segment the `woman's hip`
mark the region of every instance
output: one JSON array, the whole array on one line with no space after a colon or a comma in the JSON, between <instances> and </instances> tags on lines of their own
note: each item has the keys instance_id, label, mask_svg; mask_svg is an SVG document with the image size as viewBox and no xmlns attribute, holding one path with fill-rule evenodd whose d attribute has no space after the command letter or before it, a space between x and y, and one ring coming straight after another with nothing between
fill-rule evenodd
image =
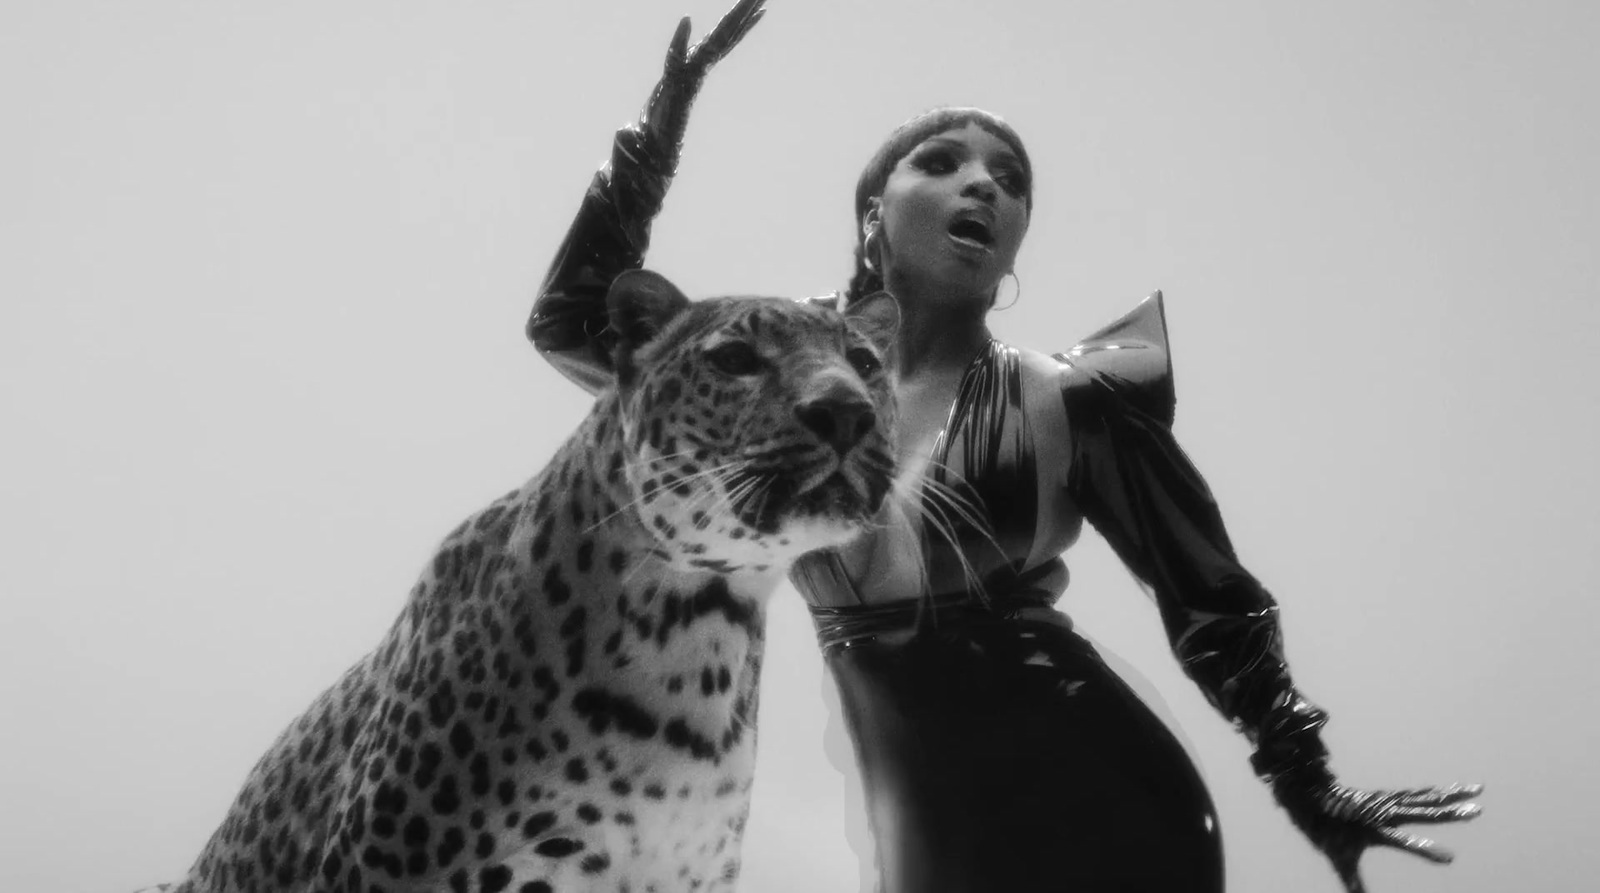
<instances>
[{"instance_id":1,"label":"woman's hip","mask_svg":"<svg viewBox=\"0 0 1600 893\"><path fill-rule=\"evenodd\" d=\"M1170 731L1067 623L999 620L920 626L912 635L859 640L826 652L858 757L887 891L1004 889L997 881L1028 881L1033 889L1072 889L1088 882L1123 884L1116 889L1220 890L1221 858L1215 811L1196 769Z\"/></svg>"}]
</instances>

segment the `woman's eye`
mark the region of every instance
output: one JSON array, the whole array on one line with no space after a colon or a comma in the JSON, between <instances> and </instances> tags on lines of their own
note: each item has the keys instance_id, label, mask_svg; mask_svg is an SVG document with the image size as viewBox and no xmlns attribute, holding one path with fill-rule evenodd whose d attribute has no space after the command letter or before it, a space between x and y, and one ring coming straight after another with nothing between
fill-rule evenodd
<instances>
[{"instance_id":1,"label":"woman's eye","mask_svg":"<svg viewBox=\"0 0 1600 893\"><path fill-rule=\"evenodd\" d=\"M849 350L846 354L847 359L858 374L863 378L869 378L882 369L882 364L873 352L865 348L858 347Z\"/></svg>"},{"instance_id":2,"label":"woman's eye","mask_svg":"<svg viewBox=\"0 0 1600 893\"><path fill-rule=\"evenodd\" d=\"M706 355L709 362L718 370L729 375L742 376L753 374L760 370L762 363L760 356L749 344L742 342L727 342L708 351Z\"/></svg>"},{"instance_id":3,"label":"woman's eye","mask_svg":"<svg viewBox=\"0 0 1600 893\"><path fill-rule=\"evenodd\" d=\"M958 166L956 161L952 155L946 151L936 150L923 153L916 158L916 167L930 174L947 174L956 170Z\"/></svg>"},{"instance_id":4,"label":"woman's eye","mask_svg":"<svg viewBox=\"0 0 1600 893\"><path fill-rule=\"evenodd\" d=\"M1019 171L1002 169L996 172L995 179L1007 192L1014 196L1021 196L1027 192L1027 181L1025 175Z\"/></svg>"}]
</instances>

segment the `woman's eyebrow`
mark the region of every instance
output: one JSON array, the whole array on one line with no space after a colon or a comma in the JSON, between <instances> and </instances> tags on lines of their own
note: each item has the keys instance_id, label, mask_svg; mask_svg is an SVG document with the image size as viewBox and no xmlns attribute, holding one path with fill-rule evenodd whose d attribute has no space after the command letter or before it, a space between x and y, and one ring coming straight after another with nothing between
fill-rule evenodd
<instances>
[{"instance_id":1,"label":"woman's eyebrow","mask_svg":"<svg viewBox=\"0 0 1600 893\"><path fill-rule=\"evenodd\" d=\"M931 137L919 144L919 149L936 145L940 147L957 150L966 153L970 153L972 147L966 142L958 138L940 135ZM1001 163L1019 168L1023 166L1019 156L1013 151L1008 148L1002 148L987 159L992 163Z\"/></svg>"}]
</instances>

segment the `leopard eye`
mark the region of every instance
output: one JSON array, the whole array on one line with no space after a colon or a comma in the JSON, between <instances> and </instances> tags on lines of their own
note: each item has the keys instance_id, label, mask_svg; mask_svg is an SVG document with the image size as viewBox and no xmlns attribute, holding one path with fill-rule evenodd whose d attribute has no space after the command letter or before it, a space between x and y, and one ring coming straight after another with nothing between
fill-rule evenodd
<instances>
[{"instance_id":1,"label":"leopard eye","mask_svg":"<svg viewBox=\"0 0 1600 893\"><path fill-rule=\"evenodd\" d=\"M761 369L762 361L755 349L745 342L731 341L718 346L708 351L706 357L713 367L726 374L737 376L753 375Z\"/></svg>"},{"instance_id":2,"label":"leopard eye","mask_svg":"<svg viewBox=\"0 0 1600 893\"><path fill-rule=\"evenodd\" d=\"M881 371L882 364L876 355L871 351L865 348L857 347L849 350L846 354L847 359L858 374L864 379L869 378Z\"/></svg>"}]
</instances>

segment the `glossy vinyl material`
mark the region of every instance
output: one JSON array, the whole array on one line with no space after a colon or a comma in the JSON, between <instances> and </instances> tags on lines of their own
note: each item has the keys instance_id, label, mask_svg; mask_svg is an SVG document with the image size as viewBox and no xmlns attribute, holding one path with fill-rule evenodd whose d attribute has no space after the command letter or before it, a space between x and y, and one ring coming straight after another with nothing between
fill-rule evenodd
<instances>
[{"instance_id":1,"label":"glossy vinyl material","mask_svg":"<svg viewBox=\"0 0 1600 893\"><path fill-rule=\"evenodd\" d=\"M609 327L605 296L612 282L624 271L641 268L648 245L652 220L660 211L676 165L676 151L651 136L641 123L619 129L614 139L610 162L593 176L571 227L557 250L527 324L526 333L537 348L562 373L593 394L610 382L613 342Z\"/></svg>"},{"instance_id":2,"label":"glossy vinyl material","mask_svg":"<svg viewBox=\"0 0 1600 893\"><path fill-rule=\"evenodd\" d=\"M1237 560L1214 498L1171 434L1175 403L1161 297L1158 293L1129 315L1056 359L1063 364L1063 397L1073 436L1068 492L1130 570L1152 590L1174 653L1214 707L1236 723L1257 748L1252 761L1258 773L1270 778L1327 758L1318 733L1328 717L1295 690L1289 676L1275 600Z\"/></svg>"},{"instance_id":3,"label":"glossy vinyl material","mask_svg":"<svg viewBox=\"0 0 1600 893\"><path fill-rule=\"evenodd\" d=\"M1077 525L1086 518L1153 594L1176 657L1209 700L1256 744L1255 769L1270 779L1325 760L1319 732L1327 716L1298 693L1290 680L1274 599L1237 560L1214 498L1171 434L1175 403L1161 294L1157 293L1120 319L1056 358L1070 444L1041 444L1033 436L1028 390L1040 385L1024 376L1014 350L995 342L969 368L935 453L933 479L960 482L962 492L974 498L987 525L962 524L958 549L948 539L925 535L923 550L933 597L965 589L976 602L1053 601L1068 579L1058 553L1077 536ZM840 586L859 604L872 581L853 580L834 555L807 558L795 572L795 582L814 604L840 604ZM1079 512L1037 513L1035 477L1041 454L1068 463L1066 495ZM962 567L977 567L983 583L974 587Z\"/></svg>"},{"instance_id":4,"label":"glossy vinyl material","mask_svg":"<svg viewBox=\"0 0 1600 893\"><path fill-rule=\"evenodd\" d=\"M1159 721L1050 606L1067 580L1058 554L1085 518L1102 533L1157 600L1174 650L1207 697L1258 744L1258 767L1264 771L1320 762L1326 756L1316 734L1325 717L1296 694L1290 682L1271 598L1237 562L1211 494L1170 434L1174 400L1160 295L1155 295L1125 317L1062 355L1053 382L1027 376L1014 350L995 342L968 370L935 453L932 477L972 498L989 524L963 524L961 537L923 536L930 597L913 603L869 605L872 580L854 579L837 556L810 556L793 579L813 604L845 605L812 609L828 666L837 679L866 789L885 893L1003 889L1008 882L1034 889L1221 890L1220 838L1209 799L1186 755ZM1068 511L1039 512L1040 463L1065 462ZM1055 387L1069 443L1043 443L1041 387ZM980 580L962 572L961 557Z\"/></svg>"},{"instance_id":5,"label":"glossy vinyl material","mask_svg":"<svg viewBox=\"0 0 1600 893\"><path fill-rule=\"evenodd\" d=\"M1206 789L1180 744L1059 612L1043 606L913 605L902 603L857 609L814 609L862 774L882 893L975 893L999 890L1058 891L1111 890L1192 893L1222 890L1223 862L1216 816Z\"/></svg>"}]
</instances>

